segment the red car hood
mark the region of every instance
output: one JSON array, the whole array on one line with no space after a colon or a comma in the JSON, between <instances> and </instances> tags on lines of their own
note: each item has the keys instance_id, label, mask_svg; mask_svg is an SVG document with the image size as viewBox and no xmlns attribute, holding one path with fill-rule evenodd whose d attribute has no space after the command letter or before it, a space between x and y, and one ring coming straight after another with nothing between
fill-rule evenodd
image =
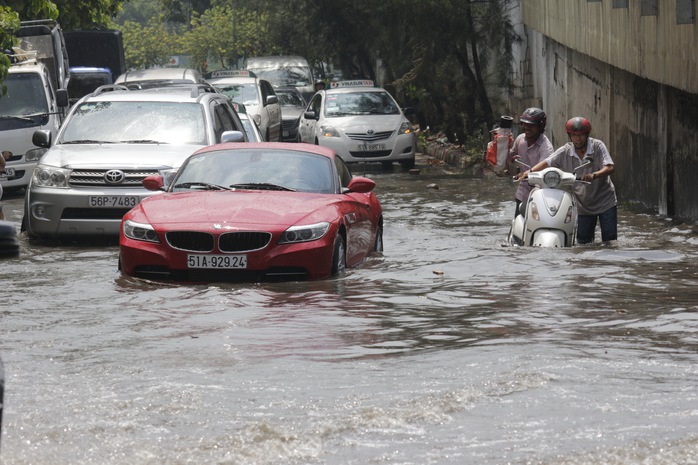
<instances>
[{"instance_id":1,"label":"red car hood","mask_svg":"<svg viewBox=\"0 0 698 465\"><path fill-rule=\"evenodd\" d=\"M329 194L319 194L279 191L268 192L248 191L224 191L220 192L199 192L169 193L150 197L142 202L137 209L144 213L148 222L153 226L171 228L178 228L193 224L204 229L210 228L214 223L239 228L270 226L288 227L302 221L307 217L307 222L312 223L320 221L333 221L335 215L313 216L314 212L337 202L337 197ZM135 216L133 221L140 221Z\"/></svg>"}]
</instances>

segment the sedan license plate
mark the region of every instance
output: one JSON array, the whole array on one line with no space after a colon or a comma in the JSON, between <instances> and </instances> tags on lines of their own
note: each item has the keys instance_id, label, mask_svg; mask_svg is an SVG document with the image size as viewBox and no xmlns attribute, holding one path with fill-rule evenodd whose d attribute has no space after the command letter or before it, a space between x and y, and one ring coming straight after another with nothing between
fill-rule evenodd
<instances>
[{"instance_id":1,"label":"sedan license plate","mask_svg":"<svg viewBox=\"0 0 698 465\"><path fill-rule=\"evenodd\" d=\"M363 152L368 152L385 150L385 144L363 144L358 146L358 150L356 151Z\"/></svg>"},{"instance_id":2,"label":"sedan license plate","mask_svg":"<svg viewBox=\"0 0 698 465\"><path fill-rule=\"evenodd\" d=\"M0 172L0 179L5 179L10 178L15 176L15 169L13 168L5 168L4 171Z\"/></svg>"},{"instance_id":3,"label":"sedan license plate","mask_svg":"<svg viewBox=\"0 0 698 465\"><path fill-rule=\"evenodd\" d=\"M247 255L224 255L202 254L189 254L187 260L187 268L194 268L221 269L243 269L247 268Z\"/></svg>"},{"instance_id":4,"label":"sedan license plate","mask_svg":"<svg viewBox=\"0 0 698 465\"><path fill-rule=\"evenodd\" d=\"M88 203L89 207L94 208L131 208L136 206L139 202L139 196L89 196Z\"/></svg>"}]
</instances>

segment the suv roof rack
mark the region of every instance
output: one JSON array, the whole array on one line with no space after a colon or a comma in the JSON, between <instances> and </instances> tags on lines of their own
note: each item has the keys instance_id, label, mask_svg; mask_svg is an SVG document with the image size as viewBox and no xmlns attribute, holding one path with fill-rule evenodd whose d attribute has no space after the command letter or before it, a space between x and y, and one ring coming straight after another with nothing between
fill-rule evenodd
<instances>
[{"instance_id":1,"label":"suv roof rack","mask_svg":"<svg viewBox=\"0 0 698 465\"><path fill-rule=\"evenodd\" d=\"M100 86L93 91L90 96L94 97L106 92L121 90L131 90L128 88L120 84L107 84Z\"/></svg>"}]
</instances>

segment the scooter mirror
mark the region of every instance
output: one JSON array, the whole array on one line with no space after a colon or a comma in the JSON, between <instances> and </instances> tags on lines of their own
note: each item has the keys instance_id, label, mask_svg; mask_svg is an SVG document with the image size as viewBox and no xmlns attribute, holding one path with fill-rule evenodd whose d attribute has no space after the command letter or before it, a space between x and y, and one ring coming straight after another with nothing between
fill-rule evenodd
<instances>
[{"instance_id":1,"label":"scooter mirror","mask_svg":"<svg viewBox=\"0 0 698 465\"><path fill-rule=\"evenodd\" d=\"M585 156L582 163L577 167L573 170L573 172L577 172L576 171L589 165L593 162L593 158L591 156L587 155L588 156Z\"/></svg>"}]
</instances>

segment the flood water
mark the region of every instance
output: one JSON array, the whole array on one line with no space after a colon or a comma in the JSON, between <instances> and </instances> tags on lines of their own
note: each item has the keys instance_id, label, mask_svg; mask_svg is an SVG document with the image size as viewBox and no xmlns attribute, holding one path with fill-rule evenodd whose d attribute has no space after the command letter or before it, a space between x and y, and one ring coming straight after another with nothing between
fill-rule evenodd
<instances>
[{"instance_id":1,"label":"flood water","mask_svg":"<svg viewBox=\"0 0 698 465\"><path fill-rule=\"evenodd\" d=\"M5 404L0 463L9 465L78 464L326 464L330 465L519 464L697 464L698 452L698 236L690 227L651 215L619 210L619 242L613 246L590 245L561 250L504 247L513 208L514 186L506 179L471 179L442 167L419 164L421 175L410 174L397 166L389 173L369 167L367 175L376 180L385 215L384 252L338 278L306 283L186 285L159 284L121 277L117 269L118 246L45 246L23 242L20 258L0 261L0 353L6 368ZM17 196L4 199L6 217L19 225L23 200Z\"/></svg>"}]
</instances>

